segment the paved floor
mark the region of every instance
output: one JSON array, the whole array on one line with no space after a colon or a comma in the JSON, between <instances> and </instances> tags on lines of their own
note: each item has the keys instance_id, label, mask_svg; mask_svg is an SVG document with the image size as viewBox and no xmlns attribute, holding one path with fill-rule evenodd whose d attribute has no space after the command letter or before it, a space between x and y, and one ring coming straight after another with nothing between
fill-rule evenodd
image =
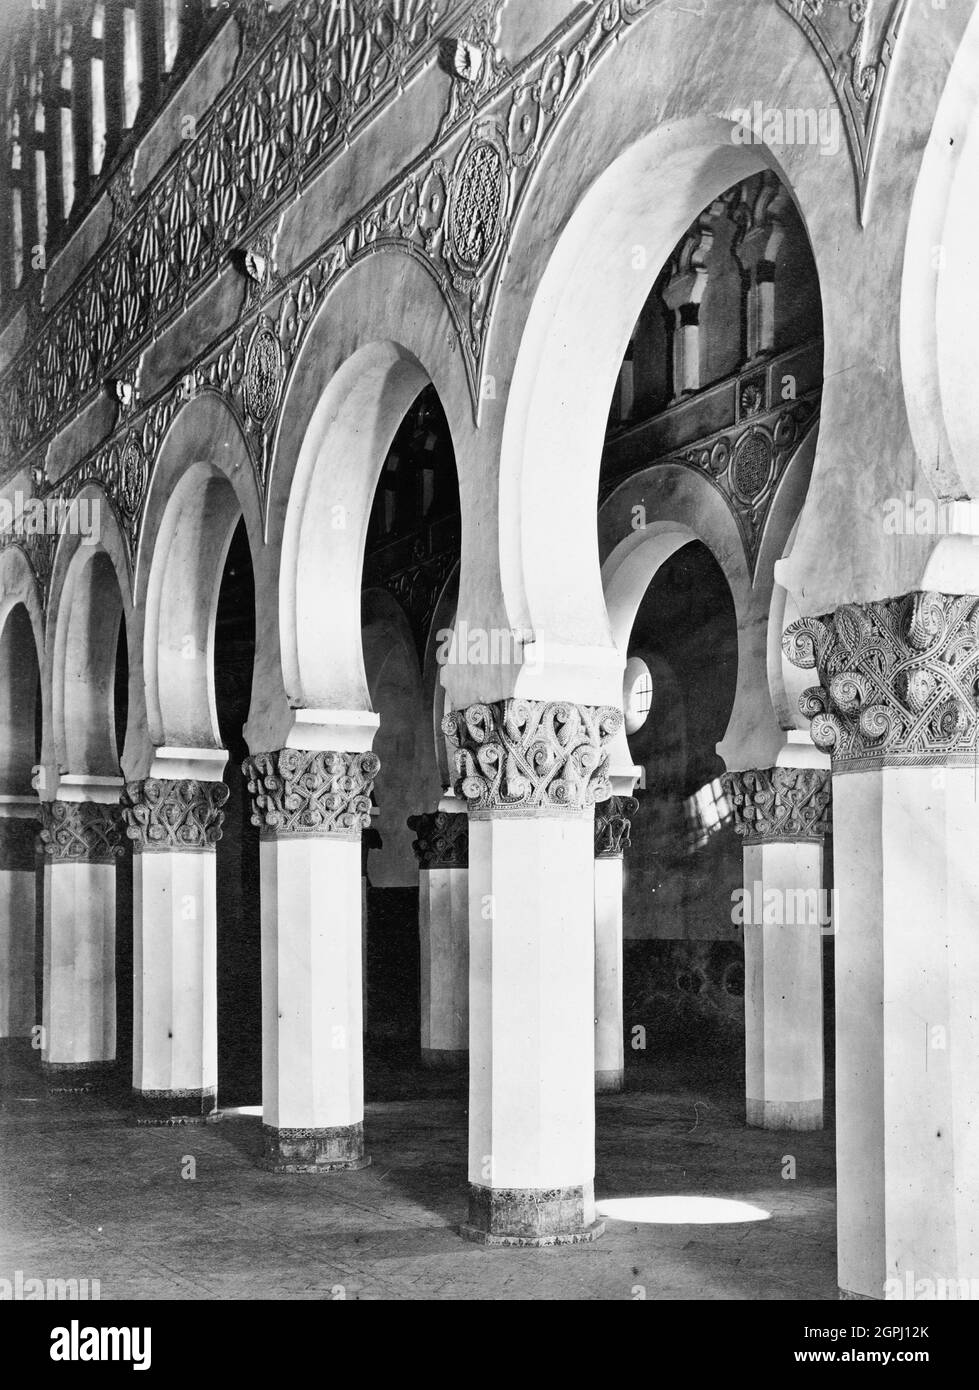
<instances>
[{"instance_id":1,"label":"paved floor","mask_svg":"<svg viewBox=\"0 0 979 1390\"><path fill-rule=\"evenodd\" d=\"M359 1172L319 1177L270 1175L256 1168L261 1120L237 1115L197 1129L142 1129L128 1124L124 1105L101 1097L48 1095L36 1070L7 1068L0 1117L0 1277L99 1279L102 1299L608 1299L833 1300L836 1296L833 1134L773 1134L744 1128L738 1088L701 1062L636 1070L625 1094L598 1097L597 1197L604 1199L679 1194L733 1199L769 1211L771 1219L726 1225L670 1224L609 1220L605 1237L591 1245L539 1251L486 1250L463 1242L452 1229L465 1215L465 1088L461 1081L404 1066L371 1067L366 1126L374 1166Z\"/></svg>"}]
</instances>

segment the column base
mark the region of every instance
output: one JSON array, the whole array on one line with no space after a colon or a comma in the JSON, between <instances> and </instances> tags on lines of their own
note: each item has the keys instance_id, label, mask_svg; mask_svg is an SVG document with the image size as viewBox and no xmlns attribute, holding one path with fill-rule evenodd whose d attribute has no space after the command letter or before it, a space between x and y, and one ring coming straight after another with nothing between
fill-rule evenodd
<instances>
[{"instance_id":1,"label":"column base","mask_svg":"<svg viewBox=\"0 0 979 1390\"><path fill-rule=\"evenodd\" d=\"M108 1090L117 1076L117 1064L115 1059L83 1062L52 1062L41 1059L41 1071L46 1081L46 1089L51 1095L88 1094Z\"/></svg>"},{"instance_id":2,"label":"column base","mask_svg":"<svg viewBox=\"0 0 979 1390\"><path fill-rule=\"evenodd\" d=\"M606 1223L599 1221L585 1222L585 1209L594 1207L593 1184L555 1189L495 1189L469 1184L469 1220L457 1229L462 1239L487 1246L533 1248L584 1243L596 1240L604 1233Z\"/></svg>"},{"instance_id":3,"label":"column base","mask_svg":"<svg viewBox=\"0 0 979 1390\"><path fill-rule=\"evenodd\" d=\"M873 1296L859 1293L840 1288L838 1290L838 1299L844 1301L881 1301Z\"/></svg>"},{"instance_id":4,"label":"column base","mask_svg":"<svg viewBox=\"0 0 979 1390\"><path fill-rule=\"evenodd\" d=\"M216 1109L216 1087L201 1089L145 1091L133 1088L132 1095L134 1108L133 1121L138 1127L204 1125Z\"/></svg>"},{"instance_id":5,"label":"column base","mask_svg":"<svg viewBox=\"0 0 979 1390\"><path fill-rule=\"evenodd\" d=\"M260 1165L265 1171L291 1173L325 1173L338 1171L363 1169L371 1164L372 1158L364 1153L363 1123L329 1128L279 1128L263 1125L263 1156Z\"/></svg>"},{"instance_id":6,"label":"column base","mask_svg":"<svg viewBox=\"0 0 979 1390\"><path fill-rule=\"evenodd\" d=\"M824 1129L823 1100L792 1102L773 1102L747 1098L746 1103L746 1122L748 1126L774 1130L814 1131Z\"/></svg>"},{"instance_id":7,"label":"column base","mask_svg":"<svg viewBox=\"0 0 979 1390\"><path fill-rule=\"evenodd\" d=\"M468 1067L469 1057L468 1049L437 1049L421 1047L421 1062L426 1068L442 1070L464 1070Z\"/></svg>"},{"instance_id":8,"label":"column base","mask_svg":"<svg viewBox=\"0 0 979 1390\"><path fill-rule=\"evenodd\" d=\"M622 1092L625 1088L625 1080L624 1069L596 1071L595 1076L595 1089L596 1093Z\"/></svg>"}]
</instances>

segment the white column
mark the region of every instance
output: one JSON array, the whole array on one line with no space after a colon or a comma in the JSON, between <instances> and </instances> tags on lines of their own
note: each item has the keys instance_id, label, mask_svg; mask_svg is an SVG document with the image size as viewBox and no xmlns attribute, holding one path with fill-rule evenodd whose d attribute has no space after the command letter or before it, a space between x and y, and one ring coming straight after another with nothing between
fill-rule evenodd
<instances>
[{"instance_id":1,"label":"white column","mask_svg":"<svg viewBox=\"0 0 979 1390\"><path fill-rule=\"evenodd\" d=\"M10 1042L28 1043L37 1022L35 977L36 871L35 843L38 831L38 805L36 797L0 796L0 1045Z\"/></svg>"},{"instance_id":2,"label":"white column","mask_svg":"<svg viewBox=\"0 0 979 1390\"><path fill-rule=\"evenodd\" d=\"M835 1053L838 1283L844 1294L881 1299L885 1277L885 1113L883 999L884 985L883 924L886 864L882 840L883 772L870 771L858 776L840 776L834 780L834 886L836 901L835 978Z\"/></svg>"},{"instance_id":3,"label":"white column","mask_svg":"<svg viewBox=\"0 0 979 1390\"><path fill-rule=\"evenodd\" d=\"M832 932L832 916L823 878L823 841L830 828L830 776L823 767L780 766L725 775L725 784L734 809L735 826L744 841L744 887L733 913L744 934L745 990L746 1118L748 1125L778 1130L809 1130L822 1128L824 1095L823 984L822 954L824 937ZM810 747L811 761L825 760ZM787 757L805 752L792 748Z\"/></svg>"},{"instance_id":4,"label":"white column","mask_svg":"<svg viewBox=\"0 0 979 1390\"><path fill-rule=\"evenodd\" d=\"M419 862L419 910L421 1021L421 1061L428 1067L461 1067L467 1065L469 1018L469 931L468 824L465 812L440 810L435 813L408 817L408 825L418 835L413 847ZM446 802L455 807L465 804L452 797Z\"/></svg>"},{"instance_id":5,"label":"white column","mask_svg":"<svg viewBox=\"0 0 979 1390\"><path fill-rule=\"evenodd\" d=\"M926 1299L979 1298L979 1130L975 1112L979 1087L979 932L979 800L977 796L979 597L921 591L898 599L849 606L823 619L804 619L787 630L782 646L798 666L818 668L821 684L805 692L801 707L811 716L813 741L832 755L834 792L834 881L836 904L838 1280L844 1297Z\"/></svg>"},{"instance_id":6,"label":"white column","mask_svg":"<svg viewBox=\"0 0 979 1390\"><path fill-rule=\"evenodd\" d=\"M615 796L595 807L595 1089L599 1092L622 1091L624 1084L623 949L623 853L629 842L630 818L638 809L638 802L629 796Z\"/></svg>"},{"instance_id":7,"label":"white column","mask_svg":"<svg viewBox=\"0 0 979 1390\"><path fill-rule=\"evenodd\" d=\"M228 789L222 782L180 778L152 778L127 784L124 809L128 835L133 843L134 948L133 1095L137 1124L201 1124L217 1105L216 843L220 837Z\"/></svg>"},{"instance_id":8,"label":"white column","mask_svg":"<svg viewBox=\"0 0 979 1390\"><path fill-rule=\"evenodd\" d=\"M890 767L837 778L836 874L840 906L837 948L838 1243L840 1288L854 1295L903 1298L979 1297L979 1126L976 1121L976 1097L979 1093L979 1019L974 982L979 980L979 804L973 767Z\"/></svg>"},{"instance_id":9,"label":"white column","mask_svg":"<svg viewBox=\"0 0 979 1390\"><path fill-rule=\"evenodd\" d=\"M370 791L380 763L373 753L286 749L250 758L244 765L261 832L264 1166L273 1171L313 1173L365 1167L370 1161L363 1149L363 967L361 833L370 823Z\"/></svg>"},{"instance_id":10,"label":"white column","mask_svg":"<svg viewBox=\"0 0 979 1390\"><path fill-rule=\"evenodd\" d=\"M746 1118L748 1125L772 1129L820 1129L823 1125L824 1079L823 998L823 935L833 929L823 890L823 851L821 843L788 842L748 845L744 847L745 918L744 927L746 1063Z\"/></svg>"},{"instance_id":11,"label":"white column","mask_svg":"<svg viewBox=\"0 0 979 1390\"><path fill-rule=\"evenodd\" d=\"M623 908L622 897L623 863L621 856L596 858L594 869L595 937L595 1088L597 1092L622 1091L624 1084L623 998L622 991L623 945Z\"/></svg>"},{"instance_id":12,"label":"white column","mask_svg":"<svg viewBox=\"0 0 979 1390\"><path fill-rule=\"evenodd\" d=\"M115 893L116 860L123 851L118 809L118 781L111 779L74 780L78 785L59 785L57 800L40 802L41 836L44 858L42 1068L68 1085L84 1085L107 1076L116 1058ZM72 792L89 791L94 799L68 799Z\"/></svg>"},{"instance_id":13,"label":"white column","mask_svg":"<svg viewBox=\"0 0 979 1390\"><path fill-rule=\"evenodd\" d=\"M595 954L593 805L596 795L607 797L607 741L621 718L619 711L530 701L511 701L453 712L442 726L458 746L456 791L469 799L470 1049L469 1161L469 1218L461 1234L487 1244L538 1246L594 1239L604 1228L594 1217Z\"/></svg>"}]
</instances>

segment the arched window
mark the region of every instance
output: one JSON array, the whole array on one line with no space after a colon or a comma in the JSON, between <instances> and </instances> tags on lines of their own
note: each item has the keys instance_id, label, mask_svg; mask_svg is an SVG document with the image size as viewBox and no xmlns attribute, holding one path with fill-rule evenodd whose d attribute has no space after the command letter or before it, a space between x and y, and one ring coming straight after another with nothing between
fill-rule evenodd
<instances>
[{"instance_id":1,"label":"arched window","mask_svg":"<svg viewBox=\"0 0 979 1390\"><path fill-rule=\"evenodd\" d=\"M75 166L72 98L73 69L70 51L70 26L66 26L62 39L60 122L60 156L63 212L65 219L69 216L75 197Z\"/></svg>"},{"instance_id":2,"label":"arched window","mask_svg":"<svg viewBox=\"0 0 979 1390\"><path fill-rule=\"evenodd\" d=\"M626 733L630 735L637 732L646 723L652 706L653 690L652 675L646 663L640 657L630 657L627 663L624 677L623 700Z\"/></svg>"},{"instance_id":3,"label":"arched window","mask_svg":"<svg viewBox=\"0 0 979 1390\"><path fill-rule=\"evenodd\" d=\"M172 71L180 47L181 31L181 18L182 0L163 0L163 60L164 71L168 73Z\"/></svg>"},{"instance_id":4,"label":"arched window","mask_svg":"<svg viewBox=\"0 0 979 1390\"><path fill-rule=\"evenodd\" d=\"M41 88L41 78L39 74L36 80L33 127L35 141L34 156L36 230L38 247L43 249L46 244L47 234L47 183L46 154L44 146L45 128L45 114Z\"/></svg>"},{"instance_id":5,"label":"arched window","mask_svg":"<svg viewBox=\"0 0 979 1390\"><path fill-rule=\"evenodd\" d=\"M91 31L92 43L92 56L90 62L91 106L91 175L96 178L101 171L105 155L106 141L106 116L104 46L105 8L101 0L94 5Z\"/></svg>"},{"instance_id":6,"label":"arched window","mask_svg":"<svg viewBox=\"0 0 979 1390\"><path fill-rule=\"evenodd\" d=\"M142 78L142 59L139 17L135 6L129 5L123 10L123 125L128 130L134 125L139 109Z\"/></svg>"},{"instance_id":7,"label":"arched window","mask_svg":"<svg viewBox=\"0 0 979 1390\"><path fill-rule=\"evenodd\" d=\"M18 288L23 280L23 211L21 185L22 153L20 139L20 113L14 108L11 113L11 137L10 141L11 157L10 171L11 175L11 272L14 288Z\"/></svg>"}]
</instances>

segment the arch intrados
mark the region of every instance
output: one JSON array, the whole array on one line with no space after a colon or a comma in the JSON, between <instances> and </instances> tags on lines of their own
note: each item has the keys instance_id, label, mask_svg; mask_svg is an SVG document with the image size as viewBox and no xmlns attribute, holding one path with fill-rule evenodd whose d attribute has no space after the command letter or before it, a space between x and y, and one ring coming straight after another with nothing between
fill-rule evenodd
<instances>
[{"instance_id":1,"label":"arch intrados","mask_svg":"<svg viewBox=\"0 0 979 1390\"><path fill-rule=\"evenodd\" d=\"M62 773L119 776L120 751L116 749L114 694L119 631L127 616L115 558L102 546L76 546L63 575L54 628L51 671L52 711L55 756Z\"/></svg>"},{"instance_id":2,"label":"arch intrados","mask_svg":"<svg viewBox=\"0 0 979 1390\"><path fill-rule=\"evenodd\" d=\"M619 155L590 185L557 237L524 325L504 423L500 475L502 584L510 621L532 630L537 638L597 648L610 645L593 516L609 401L634 324L659 271L687 227L714 198L741 180L766 168L775 168L791 195L791 186L767 146L734 144L728 120L699 118L654 130ZM562 550L575 558L575 582L569 585L567 567L554 565L551 548L538 546L531 527L541 515L562 539ZM604 676L608 698L614 698L618 671L609 663ZM640 249L643 271L638 274L634 259Z\"/></svg>"},{"instance_id":3,"label":"arch intrados","mask_svg":"<svg viewBox=\"0 0 979 1390\"><path fill-rule=\"evenodd\" d=\"M291 702L309 710L371 711L360 633L360 598L368 523L379 478L391 444L411 404L433 378L412 351L392 339L361 346L332 376L310 417L292 479L282 537L280 591L280 620L285 688Z\"/></svg>"}]
</instances>

